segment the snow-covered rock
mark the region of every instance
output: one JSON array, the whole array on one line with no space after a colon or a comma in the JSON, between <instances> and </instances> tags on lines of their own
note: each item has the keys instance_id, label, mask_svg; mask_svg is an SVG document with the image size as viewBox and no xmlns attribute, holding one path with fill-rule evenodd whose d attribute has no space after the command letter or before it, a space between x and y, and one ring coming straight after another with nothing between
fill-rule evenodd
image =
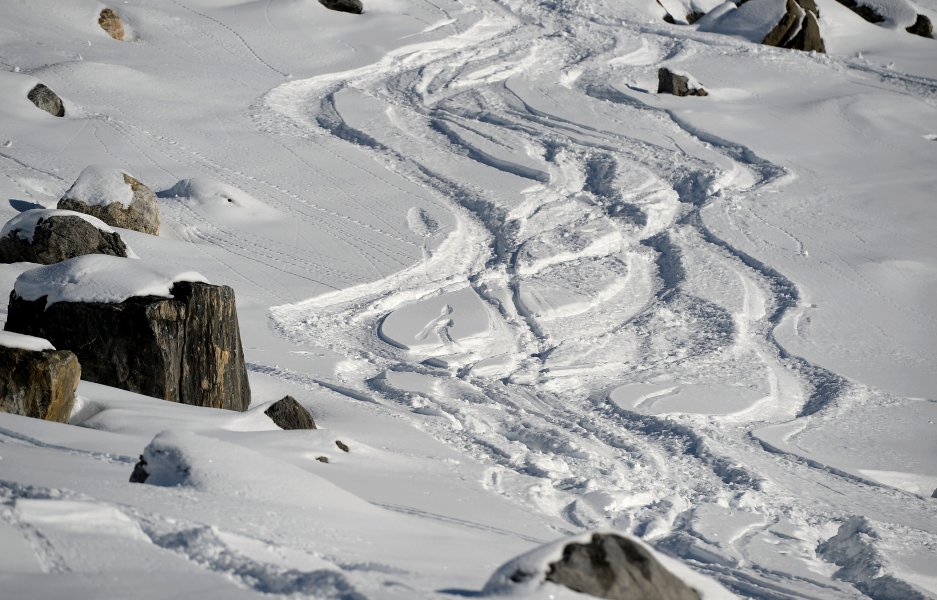
<instances>
[{"instance_id":1,"label":"snow-covered rock","mask_svg":"<svg viewBox=\"0 0 937 600\"><path fill-rule=\"evenodd\" d=\"M658 93L664 93L679 96L707 96L708 92L690 75L687 72L672 70L663 67L658 70Z\"/></svg>"},{"instance_id":2,"label":"snow-covered rock","mask_svg":"<svg viewBox=\"0 0 937 600\"><path fill-rule=\"evenodd\" d=\"M509 594L524 597L559 597L557 585L596 597L614 600L691 600L735 597L716 582L693 571L679 562L658 553L642 542L611 531L590 531L544 545L511 560L500 567L490 578L483 591L487 595Z\"/></svg>"},{"instance_id":3,"label":"snow-covered rock","mask_svg":"<svg viewBox=\"0 0 937 600\"><path fill-rule=\"evenodd\" d=\"M83 365L86 379L159 398L201 406L245 410L251 400L235 305L234 291L230 287L205 284L200 275L124 259L102 256L85 256L23 273L15 284L6 325L7 330L45 337L58 347L74 350Z\"/></svg>"},{"instance_id":4,"label":"snow-covered rock","mask_svg":"<svg viewBox=\"0 0 937 600\"><path fill-rule=\"evenodd\" d=\"M209 178L200 177L181 180L169 189L159 194L163 198L173 198L185 203L189 208L197 208L199 212L214 221L227 224L247 224L276 219L281 216L277 211L252 196L233 186Z\"/></svg>"},{"instance_id":5,"label":"snow-covered rock","mask_svg":"<svg viewBox=\"0 0 937 600\"><path fill-rule=\"evenodd\" d=\"M819 11L814 0L751 0L737 7L729 1L713 11L700 21L700 29L741 37L766 45L806 51L825 52L825 45L821 37L818 23Z\"/></svg>"},{"instance_id":6,"label":"snow-covered rock","mask_svg":"<svg viewBox=\"0 0 937 600\"><path fill-rule=\"evenodd\" d=\"M130 175L118 169L98 166L89 166L83 170L75 182L58 202L58 208L72 210L92 215L112 226L130 229L154 235L159 235L160 217L156 196L149 188Z\"/></svg>"},{"instance_id":7,"label":"snow-covered rock","mask_svg":"<svg viewBox=\"0 0 937 600\"><path fill-rule=\"evenodd\" d=\"M45 339L0 330L0 411L36 418L62 422L66 422L70 416L75 398L75 391L80 378L81 368L75 355L68 351L58 351Z\"/></svg>"},{"instance_id":8,"label":"snow-covered rock","mask_svg":"<svg viewBox=\"0 0 937 600\"><path fill-rule=\"evenodd\" d=\"M134 253L128 249L118 233L101 220L89 215L73 211L56 209L31 209L19 214L5 224L0 232L0 263L31 262L42 264L52 264L86 254L102 254L121 257L135 257Z\"/></svg>"}]
</instances>

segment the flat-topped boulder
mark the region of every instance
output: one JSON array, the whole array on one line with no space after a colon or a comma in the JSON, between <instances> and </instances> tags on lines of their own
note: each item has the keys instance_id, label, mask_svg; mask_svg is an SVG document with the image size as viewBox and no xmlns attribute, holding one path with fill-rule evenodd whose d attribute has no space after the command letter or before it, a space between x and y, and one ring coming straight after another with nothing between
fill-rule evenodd
<instances>
[{"instance_id":1,"label":"flat-topped boulder","mask_svg":"<svg viewBox=\"0 0 937 600\"><path fill-rule=\"evenodd\" d=\"M91 215L114 227L120 227L154 235L159 235L160 217L157 199L152 190L132 176L118 169L98 166L89 166L83 170L75 182L58 202L57 208L75 211Z\"/></svg>"},{"instance_id":2,"label":"flat-topped boulder","mask_svg":"<svg viewBox=\"0 0 937 600\"><path fill-rule=\"evenodd\" d=\"M93 216L73 211L56 209L32 209L15 216L0 229L0 263L30 262L42 264L52 264L86 254L103 254L122 257L135 256L128 248L118 233L105 223Z\"/></svg>"},{"instance_id":3,"label":"flat-topped boulder","mask_svg":"<svg viewBox=\"0 0 937 600\"><path fill-rule=\"evenodd\" d=\"M101 255L88 255L24 272L16 281L10 300L6 330L46 338L58 348L72 350L81 362L84 379L159 398L194 405L245 411L250 402L250 392L236 312L234 292L230 287L211 285L198 273L165 265Z\"/></svg>"},{"instance_id":4,"label":"flat-topped boulder","mask_svg":"<svg viewBox=\"0 0 937 600\"><path fill-rule=\"evenodd\" d=\"M26 335L4 331L0 333L0 411L30 417L60 422L67 422L73 408L75 393L81 374L81 369L76 356L73 352L56 350L48 340Z\"/></svg>"}]
</instances>

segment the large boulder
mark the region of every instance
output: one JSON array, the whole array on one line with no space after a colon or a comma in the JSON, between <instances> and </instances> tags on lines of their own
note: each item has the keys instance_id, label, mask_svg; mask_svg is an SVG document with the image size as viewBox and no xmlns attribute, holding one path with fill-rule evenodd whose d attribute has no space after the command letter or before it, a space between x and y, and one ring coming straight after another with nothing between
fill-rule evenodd
<instances>
[{"instance_id":1,"label":"large boulder","mask_svg":"<svg viewBox=\"0 0 937 600\"><path fill-rule=\"evenodd\" d=\"M361 0L319 0L320 4L331 10L356 14L362 14L363 10L363 6Z\"/></svg>"},{"instance_id":2,"label":"large boulder","mask_svg":"<svg viewBox=\"0 0 937 600\"><path fill-rule=\"evenodd\" d=\"M117 169L95 166L89 166L83 170L75 182L58 202L57 208L75 211L91 215L114 227L120 227L154 235L159 235L160 217L157 199L152 190L132 176Z\"/></svg>"},{"instance_id":3,"label":"large boulder","mask_svg":"<svg viewBox=\"0 0 937 600\"><path fill-rule=\"evenodd\" d=\"M65 117L65 111L63 103L59 96L49 88L40 82L28 92L27 97L35 106L43 110L56 117Z\"/></svg>"},{"instance_id":4,"label":"large boulder","mask_svg":"<svg viewBox=\"0 0 937 600\"><path fill-rule=\"evenodd\" d=\"M125 33L123 24L117 12L110 8L104 8L99 14L98 23L107 34L114 39L120 41L124 39Z\"/></svg>"},{"instance_id":5,"label":"large boulder","mask_svg":"<svg viewBox=\"0 0 937 600\"><path fill-rule=\"evenodd\" d=\"M658 93L664 93L679 96L707 96L708 92L693 79L689 74L678 71L672 71L666 68L660 68L658 71Z\"/></svg>"},{"instance_id":6,"label":"large boulder","mask_svg":"<svg viewBox=\"0 0 937 600\"><path fill-rule=\"evenodd\" d=\"M820 34L819 21L819 10L816 0L748 0L737 5L727 2L709 13L700 21L699 30L714 32L743 37L752 41L776 47L806 51L825 52L825 45Z\"/></svg>"},{"instance_id":7,"label":"large boulder","mask_svg":"<svg viewBox=\"0 0 937 600\"><path fill-rule=\"evenodd\" d=\"M774 28L762 40L762 44L804 51L812 51L825 53L825 44L821 36L818 22L819 10L814 0L787 0L784 15Z\"/></svg>"},{"instance_id":8,"label":"large boulder","mask_svg":"<svg viewBox=\"0 0 937 600\"><path fill-rule=\"evenodd\" d=\"M700 600L702 592L707 597L734 598L731 594L714 581L698 574L676 561L657 553L641 542L612 532L588 532L581 535L545 545L506 563L495 572L482 591L484 595L507 594L535 597L545 597L552 592L545 587L552 584L562 586L581 593L612 600Z\"/></svg>"},{"instance_id":9,"label":"large boulder","mask_svg":"<svg viewBox=\"0 0 937 600\"><path fill-rule=\"evenodd\" d=\"M132 260L100 255L89 255L25 272L18 278L11 294L6 330L45 338L60 348L72 350L81 362L85 379L155 397L186 404L243 411L250 405L250 392L236 312L234 293L230 287L206 284L200 275Z\"/></svg>"},{"instance_id":10,"label":"large boulder","mask_svg":"<svg viewBox=\"0 0 937 600\"><path fill-rule=\"evenodd\" d=\"M264 412L280 428L286 430L309 429L317 429L316 425L312 416L308 411L291 396L288 395L270 405Z\"/></svg>"},{"instance_id":11,"label":"large boulder","mask_svg":"<svg viewBox=\"0 0 937 600\"><path fill-rule=\"evenodd\" d=\"M117 232L102 221L89 215L72 211L53 209L32 209L19 214L8 222L0 231L0 263L30 262L42 264L52 264L74 257L89 254L103 254L122 257L133 256Z\"/></svg>"},{"instance_id":12,"label":"large boulder","mask_svg":"<svg viewBox=\"0 0 937 600\"><path fill-rule=\"evenodd\" d=\"M67 423L72 410L76 391L81 374L81 370L77 357L70 351L58 351L46 340L9 332L0 332L0 411L36 418Z\"/></svg>"}]
</instances>

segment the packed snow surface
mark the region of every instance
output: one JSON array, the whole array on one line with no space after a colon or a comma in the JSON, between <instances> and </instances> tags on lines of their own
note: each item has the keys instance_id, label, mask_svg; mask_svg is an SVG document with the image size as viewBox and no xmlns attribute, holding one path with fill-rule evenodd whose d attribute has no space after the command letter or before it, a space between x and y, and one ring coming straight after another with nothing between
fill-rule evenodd
<instances>
[{"instance_id":1,"label":"packed snow surface","mask_svg":"<svg viewBox=\"0 0 937 600\"><path fill-rule=\"evenodd\" d=\"M118 300L139 293L167 295L172 281L196 273L234 288L253 395L251 411L232 413L163 402L84 381L70 426L0 414L0 594L18 598L189 597L451 598L476 596L499 565L536 547L594 528L610 528L635 537L744 598L935 598L937 565L937 245L937 42L904 31L912 12L937 20L936 0L869 0L889 20L874 25L834 0L817 0L826 55L758 45L786 8L782 0L745 2L561 0L366 1L362 16L327 10L316 0L153 0L113 4L132 34L126 42L112 40L97 26L98 0L0 2L0 220L56 203L88 164L115 165L158 192L163 228L159 237L121 230L142 260L89 257L24 273L29 264L0 265L0 292ZM279 431L261 409L289 393L313 413L319 430ZM693 74L711 95L682 98L654 93L659 67ZM68 116L55 119L24 98L40 80L63 98ZM163 471L150 485L127 482L141 452ZM109 199L112 185L130 194L114 168L87 181ZM664 23L665 10L678 21L713 9L693 26Z\"/></svg>"},{"instance_id":2,"label":"packed snow surface","mask_svg":"<svg viewBox=\"0 0 937 600\"><path fill-rule=\"evenodd\" d=\"M47 339L6 331L0 331L0 346L34 351L56 350L54 347Z\"/></svg>"},{"instance_id":3,"label":"packed snow surface","mask_svg":"<svg viewBox=\"0 0 937 600\"><path fill-rule=\"evenodd\" d=\"M205 276L193 271L183 271L176 267L153 262L103 255L84 255L55 264L38 267L24 272L16 280L14 290L17 296L30 301L46 297L46 307L58 302L90 302L119 303L131 297L144 296L155 296L170 297L173 284L180 281L206 282Z\"/></svg>"},{"instance_id":4,"label":"packed snow surface","mask_svg":"<svg viewBox=\"0 0 937 600\"><path fill-rule=\"evenodd\" d=\"M104 206L115 203L119 203L125 207L129 207L133 199L133 191L130 185L125 181L123 172L114 168L92 165L84 169L71 187L66 192L67 197L90 206Z\"/></svg>"}]
</instances>

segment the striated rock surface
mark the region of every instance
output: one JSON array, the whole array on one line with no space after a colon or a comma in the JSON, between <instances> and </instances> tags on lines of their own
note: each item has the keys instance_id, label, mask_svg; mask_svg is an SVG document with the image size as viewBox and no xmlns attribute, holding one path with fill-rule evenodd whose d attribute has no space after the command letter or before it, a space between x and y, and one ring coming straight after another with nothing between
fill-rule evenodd
<instances>
[{"instance_id":1,"label":"striated rock surface","mask_svg":"<svg viewBox=\"0 0 937 600\"><path fill-rule=\"evenodd\" d=\"M81 374L81 367L73 352L54 350L50 344L41 349L16 347L17 345L8 343L11 334L0 337L0 411L30 417L67 423L73 407L75 393Z\"/></svg>"},{"instance_id":2,"label":"striated rock surface","mask_svg":"<svg viewBox=\"0 0 937 600\"><path fill-rule=\"evenodd\" d=\"M120 227L158 236L160 228L160 217L157 199L152 190L130 175L119 170L92 166L83 170L76 181L59 201L57 207L91 215L114 227Z\"/></svg>"},{"instance_id":3,"label":"striated rock surface","mask_svg":"<svg viewBox=\"0 0 937 600\"><path fill-rule=\"evenodd\" d=\"M99 13L98 23L107 34L114 39L120 41L124 40L125 32L123 23L116 11L110 8L105 8Z\"/></svg>"},{"instance_id":4,"label":"striated rock surface","mask_svg":"<svg viewBox=\"0 0 937 600\"><path fill-rule=\"evenodd\" d=\"M361 0L319 0L320 4L331 10L356 14L362 14L363 10L363 6Z\"/></svg>"},{"instance_id":5,"label":"striated rock surface","mask_svg":"<svg viewBox=\"0 0 937 600\"><path fill-rule=\"evenodd\" d=\"M279 427L285 430L308 429L317 429L316 425L312 416L302 405L291 396L287 395L267 408L264 412Z\"/></svg>"},{"instance_id":6,"label":"striated rock surface","mask_svg":"<svg viewBox=\"0 0 937 600\"><path fill-rule=\"evenodd\" d=\"M122 257L128 257L128 248L119 235L101 221L91 216L70 211L35 209L20 214L5 225L0 233L0 263L30 262L42 264L52 264L85 254L103 254Z\"/></svg>"},{"instance_id":7,"label":"striated rock surface","mask_svg":"<svg viewBox=\"0 0 937 600\"><path fill-rule=\"evenodd\" d=\"M664 93L679 96L707 96L708 92L696 83L692 78L685 74L671 71L665 67L658 70L658 93Z\"/></svg>"},{"instance_id":8,"label":"striated rock surface","mask_svg":"<svg viewBox=\"0 0 937 600\"><path fill-rule=\"evenodd\" d=\"M6 330L47 338L57 347L73 350L81 362L85 379L155 397L186 404L243 411L250 405L250 391L236 314L234 293L231 287L179 280L171 288L172 299L155 296L131 297L119 303L95 302L56 302L47 307L47 296L29 301L12 292Z\"/></svg>"},{"instance_id":9,"label":"striated rock surface","mask_svg":"<svg viewBox=\"0 0 937 600\"><path fill-rule=\"evenodd\" d=\"M28 92L27 97L34 105L43 110L56 117L65 117L65 111L63 103L59 96L49 88L43 84L39 83Z\"/></svg>"}]
</instances>

